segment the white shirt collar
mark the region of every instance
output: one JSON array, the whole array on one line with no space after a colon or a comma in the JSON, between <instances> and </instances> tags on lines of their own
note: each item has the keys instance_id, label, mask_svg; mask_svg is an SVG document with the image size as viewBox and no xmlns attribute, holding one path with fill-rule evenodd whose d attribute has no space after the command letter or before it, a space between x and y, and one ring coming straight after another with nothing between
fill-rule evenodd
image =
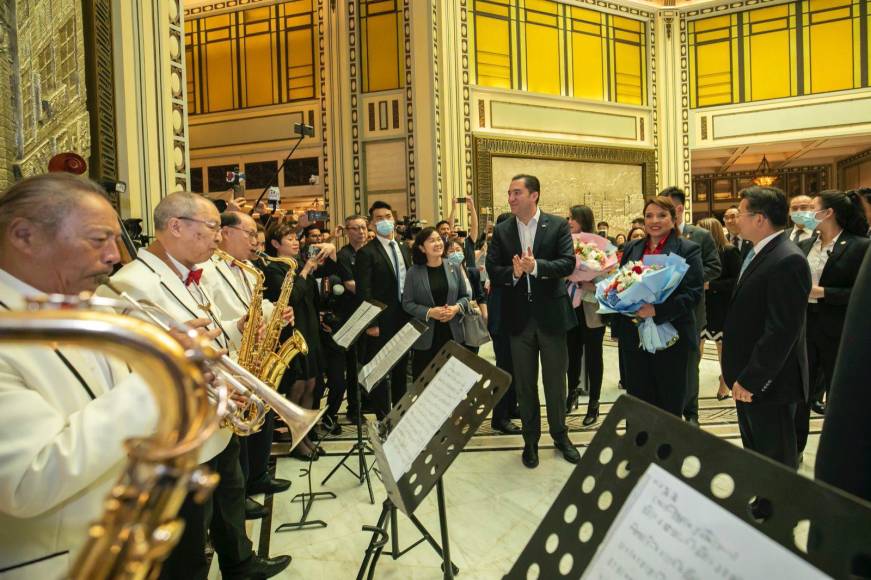
<instances>
[{"instance_id":1,"label":"white shirt collar","mask_svg":"<svg viewBox=\"0 0 871 580\"><path fill-rule=\"evenodd\" d=\"M826 247L822 247L822 240L821 236L817 236L816 241L815 239L814 245L820 251L833 248L836 243L844 231L842 229L829 243Z\"/></svg>"},{"instance_id":2,"label":"white shirt collar","mask_svg":"<svg viewBox=\"0 0 871 580\"><path fill-rule=\"evenodd\" d=\"M166 254L173 266L176 271L181 277L182 281L187 280L188 275L192 269L187 268L180 262L167 252Z\"/></svg>"},{"instance_id":3,"label":"white shirt collar","mask_svg":"<svg viewBox=\"0 0 871 580\"><path fill-rule=\"evenodd\" d=\"M22 281L16 277L2 269L0 269L0 283L5 284L23 297L27 298L45 294L45 292L39 290Z\"/></svg>"},{"instance_id":4,"label":"white shirt collar","mask_svg":"<svg viewBox=\"0 0 871 580\"><path fill-rule=\"evenodd\" d=\"M678 227L679 227L679 231L682 236L684 234L684 230L686 225L685 222L681 222Z\"/></svg>"},{"instance_id":5,"label":"white shirt collar","mask_svg":"<svg viewBox=\"0 0 871 580\"><path fill-rule=\"evenodd\" d=\"M376 235L376 239L387 249L395 240L394 239L384 238L380 235Z\"/></svg>"},{"instance_id":6,"label":"white shirt collar","mask_svg":"<svg viewBox=\"0 0 871 580\"><path fill-rule=\"evenodd\" d=\"M756 243L753 248L754 256L758 255L764 248L767 244L780 235L782 235L782 231L777 231Z\"/></svg>"},{"instance_id":7,"label":"white shirt collar","mask_svg":"<svg viewBox=\"0 0 871 580\"><path fill-rule=\"evenodd\" d=\"M539 207L537 207L536 211L532 218L531 218L527 224L523 224L523 222L517 217L517 223L521 226L527 228L537 224L539 220L541 215L541 211Z\"/></svg>"}]
</instances>

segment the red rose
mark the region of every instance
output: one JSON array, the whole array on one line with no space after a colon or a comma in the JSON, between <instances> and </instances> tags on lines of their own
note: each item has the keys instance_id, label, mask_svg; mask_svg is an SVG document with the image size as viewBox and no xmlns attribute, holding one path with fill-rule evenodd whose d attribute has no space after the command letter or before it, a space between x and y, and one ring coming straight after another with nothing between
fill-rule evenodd
<instances>
[{"instance_id":1,"label":"red rose","mask_svg":"<svg viewBox=\"0 0 871 580\"><path fill-rule=\"evenodd\" d=\"M632 272L640 275L641 274L643 273L643 269L642 266L638 265L637 265L632 268Z\"/></svg>"}]
</instances>

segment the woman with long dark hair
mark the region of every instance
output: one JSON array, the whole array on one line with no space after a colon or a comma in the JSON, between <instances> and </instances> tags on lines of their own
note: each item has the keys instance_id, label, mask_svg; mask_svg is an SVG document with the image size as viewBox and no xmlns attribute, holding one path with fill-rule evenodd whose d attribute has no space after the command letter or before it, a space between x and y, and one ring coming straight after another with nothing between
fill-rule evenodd
<instances>
[{"instance_id":1,"label":"woman with long dark hair","mask_svg":"<svg viewBox=\"0 0 871 580\"><path fill-rule=\"evenodd\" d=\"M723 227L715 217L701 219L697 224L710 232L717 248L721 266L721 272L718 278L710 281L705 291L706 325L701 334L700 351L703 351L705 340L715 341L718 357L718 361L722 361L722 337L724 324L731 296L737 282L741 264L740 251L728 242ZM731 397L731 393L722 376L721 370L717 395L717 399L721 400Z\"/></svg>"},{"instance_id":2,"label":"woman with long dark hair","mask_svg":"<svg viewBox=\"0 0 871 580\"><path fill-rule=\"evenodd\" d=\"M694 312L703 292L703 271L700 247L692 241L682 238L677 228L675 204L669 198L659 196L647 199L644 206L645 238L628 243L621 260L621 266L631 261L640 261L647 254L675 254L684 258L689 267L682 281L667 300L660 304L644 304L634 316L641 319L652 318L656 324L670 322L678 333L678 342L665 349L650 354L641 348L636 324L631 317L620 315L613 318L612 329L619 339L619 347L625 358L625 385L628 393L681 418L687 392L687 367L689 358L699 347Z\"/></svg>"},{"instance_id":3,"label":"woman with long dark hair","mask_svg":"<svg viewBox=\"0 0 871 580\"><path fill-rule=\"evenodd\" d=\"M412 248L412 260L414 265L407 270L402 300L403 309L410 315L428 325L428 330L422 334L413 346L412 373L415 379L420 375L443 346L450 340L463 344L464 334L461 319L468 305L469 293L460 266L444 260L445 244L435 227L426 227L416 235Z\"/></svg>"},{"instance_id":4,"label":"woman with long dark hair","mask_svg":"<svg viewBox=\"0 0 871 580\"><path fill-rule=\"evenodd\" d=\"M605 325L601 316L597 313L598 305L590 296L595 296L595 284L591 282L579 282L565 281L568 286L578 286L577 290L581 291L581 301L575 312L578 324L567 332L568 367L567 374L569 389L567 400L567 410L577 406L581 392L580 383L581 367L585 369L585 384L590 395L585 416L582 422L584 426L592 425L598 419L600 398L604 367L603 360L603 342L605 331ZM576 205L571 208L568 222L572 234L583 233L595 233L595 218L590 207L583 205Z\"/></svg>"},{"instance_id":5,"label":"woman with long dark hair","mask_svg":"<svg viewBox=\"0 0 871 580\"><path fill-rule=\"evenodd\" d=\"M865 236L868 226L858 194L830 190L822 192L813 199L813 216L814 236L799 243L799 247L805 252L811 269L812 285L807 307L806 334L809 373L811 384L810 405L799 405L796 415L798 452L802 453L808 438L810 409L824 412L823 396L829 390L846 315L847 305L860 267L869 246L869 239Z\"/></svg>"}]
</instances>

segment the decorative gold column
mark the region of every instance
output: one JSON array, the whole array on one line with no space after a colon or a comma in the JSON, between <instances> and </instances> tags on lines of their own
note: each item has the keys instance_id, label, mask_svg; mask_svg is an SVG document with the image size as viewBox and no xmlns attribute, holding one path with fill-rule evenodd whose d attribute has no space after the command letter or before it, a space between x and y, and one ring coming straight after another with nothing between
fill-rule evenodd
<instances>
[{"instance_id":1,"label":"decorative gold column","mask_svg":"<svg viewBox=\"0 0 871 580\"><path fill-rule=\"evenodd\" d=\"M686 214L688 220L691 215L691 173L689 139L689 105L686 24L685 15L675 10L661 10L656 13L655 45L657 85L656 106L658 142L658 189L674 185L681 187L687 194Z\"/></svg>"},{"instance_id":2,"label":"decorative gold column","mask_svg":"<svg viewBox=\"0 0 871 580\"><path fill-rule=\"evenodd\" d=\"M118 143L118 178L128 183L129 213L124 216L142 218L146 231L153 232L151 215L156 204L169 193L187 188L189 181L189 164L183 29L181 0L113 0L113 27L115 47L115 70Z\"/></svg>"}]
</instances>

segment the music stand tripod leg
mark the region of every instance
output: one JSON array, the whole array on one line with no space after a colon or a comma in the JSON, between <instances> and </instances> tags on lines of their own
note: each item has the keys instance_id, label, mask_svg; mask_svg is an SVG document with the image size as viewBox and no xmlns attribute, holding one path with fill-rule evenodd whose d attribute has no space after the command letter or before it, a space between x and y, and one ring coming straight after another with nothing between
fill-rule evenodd
<instances>
[{"instance_id":1,"label":"music stand tripod leg","mask_svg":"<svg viewBox=\"0 0 871 580\"><path fill-rule=\"evenodd\" d=\"M385 500L381 513L377 522L376 526L363 526L363 531L371 532L372 536L364 554L364 559L358 572L357 580L363 580L364 577L371 579L373 577L375 566L382 550L387 541L387 535L385 529L386 520L390 514L392 505L391 500Z\"/></svg>"},{"instance_id":2,"label":"music stand tripod leg","mask_svg":"<svg viewBox=\"0 0 871 580\"><path fill-rule=\"evenodd\" d=\"M355 396L357 404L357 441L351 448L328 474L321 483L323 487L341 467L345 467L359 482L362 486L364 480L367 485L370 502L374 506L374 495L369 474L369 469L366 464L365 453L368 447L363 438L362 425L362 417L360 385L358 382L355 391ZM355 452L358 456L358 466L359 472L356 472L345 464Z\"/></svg>"},{"instance_id":3,"label":"music stand tripod leg","mask_svg":"<svg viewBox=\"0 0 871 580\"><path fill-rule=\"evenodd\" d=\"M411 521L437 554L443 559L442 567L445 579L453 579L455 575L459 573L459 569L451 560L450 553L447 516L442 481L440 478L436 484L437 490L437 495L439 522L442 543L441 547L429 532L414 514L408 516Z\"/></svg>"}]
</instances>

